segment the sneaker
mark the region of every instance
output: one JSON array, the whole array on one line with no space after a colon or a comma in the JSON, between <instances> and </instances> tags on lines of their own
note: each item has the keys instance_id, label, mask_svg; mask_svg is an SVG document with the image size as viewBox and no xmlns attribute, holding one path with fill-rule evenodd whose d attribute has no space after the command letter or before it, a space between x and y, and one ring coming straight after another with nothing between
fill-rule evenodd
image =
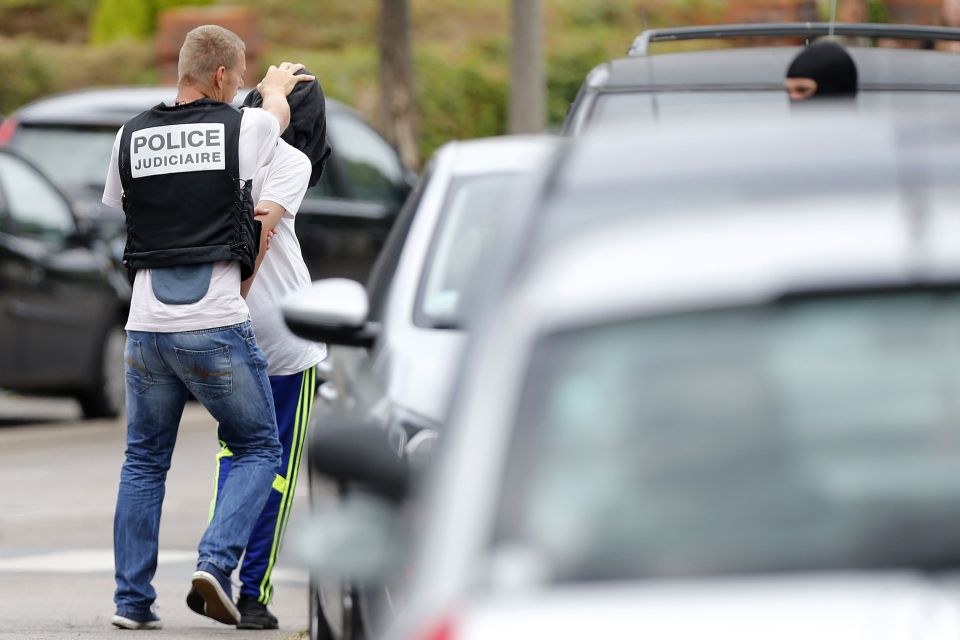
<instances>
[{"instance_id":1,"label":"sneaker","mask_svg":"<svg viewBox=\"0 0 960 640\"><path fill-rule=\"evenodd\" d=\"M237 627L239 629L262 630L271 629L278 629L278 620L269 610L266 605L262 604L256 598L241 594L237 602L237 607L240 613L241 619Z\"/></svg>"},{"instance_id":2,"label":"sneaker","mask_svg":"<svg viewBox=\"0 0 960 640\"><path fill-rule=\"evenodd\" d=\"M162 621L152 612L148 612L144 614L135 614L128 612L122 613L119 611L112 616L111 622L115 627L131 630L156 630L162 628Z\"/></svg>"},{"instance_id":3,"label":"sneaker","mask_svg":"<svg viewBox=\"0 0 960 640\"><path fill-rule=\"evenodd\" d=\"M193 588L198 592L204 602L204 615L225 624L236 625L240 622L240 614L232 599L232 586L228 575L215 565L208 562L201 562L192 577Z\"/></svg>"},{"instance_id":4,"label":"sneaker","mask_svg":"<svg viewBox=\"0 0 960 640\"><path fill-rule=\"evenodd\" d=\"M206 616L206 605L198 590L192 586L186 597L186 603L189 609L202 616Z\"/></svg>"}]
</instances>

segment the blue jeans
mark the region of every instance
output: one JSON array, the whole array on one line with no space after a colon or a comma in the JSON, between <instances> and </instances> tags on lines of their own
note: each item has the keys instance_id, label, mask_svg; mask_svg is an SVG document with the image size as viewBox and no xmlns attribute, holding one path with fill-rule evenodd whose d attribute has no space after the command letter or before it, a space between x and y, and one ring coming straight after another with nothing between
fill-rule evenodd
<instances>
[{"instance_id":1,"label":"blue jeans","mask_svg":"<svg viewBox=\"0 0 960 640\"><path fill-rule=\"evenodd\" d=\"M156 597L151 581L156 571L160 517L167 473L188 391L194 395L220 424L220 436L233 453L232 469L222 489L218 508L200 542L198 562L211 562L229 575L236 568L253 527L269 495L281 454L271 390L266 371L266 360L249 323L204 330L173 333L129 332L125 351L126 375L127 445L121 476L114 525L114 544L117 587L114 598L119 613L136 615L148 612Z\"/></svg>"}]
</instances>

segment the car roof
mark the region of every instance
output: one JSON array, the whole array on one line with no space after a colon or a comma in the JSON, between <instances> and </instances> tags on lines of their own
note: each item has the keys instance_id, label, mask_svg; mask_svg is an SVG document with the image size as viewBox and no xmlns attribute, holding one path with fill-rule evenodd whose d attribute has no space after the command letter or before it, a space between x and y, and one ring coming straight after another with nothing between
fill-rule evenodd
<instances>
[{"instance_id":1,"label":"car roof","mask_svg":"<svg viewBox=\"0 0 960 640\"><path fill-rule=\"evenodd\" d=\"M811 105L807 108L768 114L745 113L724 118L724 127L702 114L667 122L622 121L600 125L590 134L568 139L550 184L555 191L639 185L688 180L700 176L723 176L732 181L749 181L760 175L782 175L802 184L808 177L814 186L842 181L877 182L881 179L870 172L893 171L904 154L947 153L960 147L960 123L951 112L924 111L919 113L864 113L853 107Z\"/></svg>"},{"instance_id":2,"label":"car roof","mask_svg":"<svg viewBox=\"0 0 960 640\"><path fill-rule=\"evenodd\" d=\"M447 168L453 177L472 174L509 173L530 170L540 163L555 147L558 141L555 137L545 135L541 136L502 136L446 143L436 153L435 163Z\"/></svg>"},{"instance_id":3,"label":"car roof","mask_svg":"<svg viewBox=\"0 0 960 640\"><path fill-rule=\"evenodd\" d=\"M689 219L627 220L556 245L535 263L522 288L531 299L524 304L524 314L538 316L554 330L630 317L769 303L788 296L918 286L934 283L960 284L960 223L955 216L938 215L936 227L950 232L927 238L926 251L919 251L902 211L843 211L829 207L822 211L807 211L788 220L755 212L701 218L693 225Z\"/></svg>"},{"instance_id":4,"label":"car roof","mask_svg":"<svg viewBox=\"0 0 960 640\"><path fill-rule=\"evenodd\" d=\"M127 87L93 88L60 94L40 99L23 107L13 115L19 122L27 124L73 124L95 126L119 127L133 116L162 102L174 100L177 90L175 86L131 86ZM335 100L327 97L326 104L329 111L349 109ZM233 103L239 107L249 89L242 89Z\"/></svg>"},{"instance_id":5,"label":"car roof","mask_svg":"<svg viewBox=\"0 0 960 640\"><path fill-rule=\"evenodd\" d=\"M591 74L601 90L673 89L677 90L715 88L772 89L781 90L785 71L792 60L803 47L750 47L626 57L613 60L598 68L606 72ZM858 47L847 47L858 67L859 83L862 90L927 90L960 91L960 57L955 53L928 50Z\"/></svg>"},{"instance_id":6,"label":"car roof","mask_svg":"<svg viewBox=\"0 0 960 640\"><path fill-rule=\"evenodd\" d=\"M735 191L730 206L705 214L706 207L665 210L662 215L601 216L599 198L582 226L531 254L517 281L547 316L567 317L568 321L620 309L644 307L661 313L676 308L750 303L793 292L864 286L898 286L930 280L960 283L960 216L915 204L944 185L952 189L949 169L960 157L960 127L893 117L868 117L832 112L806 118L772 119L768 122L730 121L720 128L705 122L698 128L686 123L640 133L625 130L569 140L554 173L546 180L555 185L547 196L548 205L573 197L609 192L611 187L627 185L646 195L645 184L655 185L674 174L677 186L697 190L685 173L721 176L739 174L764 193L751 201L749 192ZM861 182L848 199L832 198L829 183L846 181L850 175ZM592 177L583 175L584 168L598 163L621 169L611 177L593 166ZM639 148L653 155L651 159L628 162ZM817 206L803 206L804 194L817 198ZM683 150L664 162L660 151ZM682 155L689 159L688 167L675 164ZM855 143L869 134L873 136L860 147ZM664 168L652 175L659 157ZM866 198L872 192L882 204ZM787 153L769 153L781 147Z\"/></svg>"}]
</instances>

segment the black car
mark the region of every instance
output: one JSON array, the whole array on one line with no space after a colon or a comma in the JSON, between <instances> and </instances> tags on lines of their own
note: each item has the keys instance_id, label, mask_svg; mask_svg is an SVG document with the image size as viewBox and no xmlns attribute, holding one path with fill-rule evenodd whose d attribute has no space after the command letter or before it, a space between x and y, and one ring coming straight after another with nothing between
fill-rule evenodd
<instances>
[{"instance_id":1,"label":"black car","mask_svg":"<svg viewBox=\"0 0 960 640\"><path fill-rule=\"evenodd\" d=\"M327 98L328 135L334 151L319 183L308 191L297 216L296 229L312 279L335 276L364 280L401 206L417 176L403 164L396 150L355 112L339 102ZM120 235L123 229L123 213L100 203L110 155L116 132L130 117L176 95L174 87L129 87L78 91L39 100L15 112L0 127L0 144L9 144L37 163L74 200L78 215ZM240 105L247 92L240 91L234 104Z\"/></svg>"},{"instance_id":2,"label":"black car","mask_svg":"<svg viewBox=\"0 0 960 640\"><path fill-rule=\"evenodd\" d=\"M76 397L86 418L114 417L122 411L124 400L124 326L129 308L130 288L126 276L111 257L110 250L94 231L79 224L69 201L37 167L9 148L0 148L0 388L28 394Z\"/></svg>"},{"instance_id":3,"label":"black car","mask_svg":"<svg viewBox=\"0 0 960 640\"><path fill-rule=\"evenodd\" d=\"M569 109L563 130L575 135L594 126L622 119L665 121L690 115L707 114L718 117L748 110L766 112L790 108L783 86L786 69L800 50L798 46L740 46L757 38L775 43L804 42L833 34L846 46L857 64L859 79L858 108L864 111L922 108L960 108L960 70L958 54L931 49L937 41L960 41L960 29L909 25L867 24L801 24L723 25L652 30L639 34L625 57L606 62L591 70ZM721 41L728 46L714 50L651 54L652 44L692 40ZM891 48L871 46L897 40L914 42L919 48Z\"/></svg>"}]
</instances>

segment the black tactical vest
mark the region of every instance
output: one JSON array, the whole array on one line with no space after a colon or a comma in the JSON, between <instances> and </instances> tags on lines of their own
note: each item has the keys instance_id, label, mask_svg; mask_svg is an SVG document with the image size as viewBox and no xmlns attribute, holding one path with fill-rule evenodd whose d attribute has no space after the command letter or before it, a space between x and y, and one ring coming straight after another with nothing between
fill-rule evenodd
<instances>
[{"instance_id":1,"label":"black tactical vest","mask_svg":"<svg viewBox=\"0 0 960 640\"><path fill-rule=\"evenodd\" d=\"M254 223L250 181L241 182L239 175L239 138L242 114L228 104L206 99L172 107L161 104L134 117L124 125L118 157L127 233L124 261L132 279L136 269L189 265L220 261L238 261L243 279L251 276L259 245L259 225Z\"/></svg>"}]
</instances>

